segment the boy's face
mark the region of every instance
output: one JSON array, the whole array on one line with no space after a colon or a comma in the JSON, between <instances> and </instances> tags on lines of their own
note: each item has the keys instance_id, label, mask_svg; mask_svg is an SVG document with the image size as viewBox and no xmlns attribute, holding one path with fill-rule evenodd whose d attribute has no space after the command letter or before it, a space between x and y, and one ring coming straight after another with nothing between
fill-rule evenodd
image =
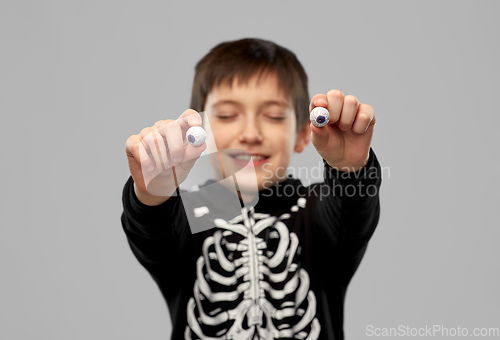
<instances>
[{"instance_id":1,"label":"boy's face","mask_svg":"<svg viewBox=\"0 0 500 340\"><path fill-rule=\"evenodd\" d=\"M271 74L260 77L259 84L255 75L247 85L240 84L236 78L231 88L225 84L215 88L208 94L205 106L205 111L209 120L215 142L218 150L229 149L232 156L222 153L224 168L240 168L249 162L242 156L235 156L235 148L249 152L252 156L259 191L271 186L286 179L287 171L293 152L302 152L309 142L310 138L310 131L308 123L297 133L296 118L292 104L281 90L275 75ZM237 178L240 186L246 182ZM214 164L219 169L221 165Z\"/></svg>"}]
</instances>

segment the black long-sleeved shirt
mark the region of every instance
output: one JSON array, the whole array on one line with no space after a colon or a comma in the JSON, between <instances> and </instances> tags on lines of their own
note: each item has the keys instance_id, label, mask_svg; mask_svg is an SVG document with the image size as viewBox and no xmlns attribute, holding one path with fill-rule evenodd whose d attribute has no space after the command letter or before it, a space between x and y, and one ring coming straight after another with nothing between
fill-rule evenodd
<instances>
[{"instance_id":1,"label":"black long-sleeved shirt","mask_svg":"<svg viewBox=\"0 0 500 340\"><path fill-rule=\"evenodd\" d=\"M380 164L371 148L367 166L357 172L348 173L335 170L324 161L324 181L305 187L291 176L270 188L260 191L257 204L238 205L238 199L226 188L213 181L208 181L195 192L182 191L180 196L173 196L160 206L146 206L136 198L131 176L124 186L122 224L130 246L137 259L157 283L168 305L173 326L172 339L343 339L343 314L346 289L366 250L368 242L376 228L380 215L379 192L382 179ZM194 234L190 230L203 230Z\"/></svg>"}]
</instances>

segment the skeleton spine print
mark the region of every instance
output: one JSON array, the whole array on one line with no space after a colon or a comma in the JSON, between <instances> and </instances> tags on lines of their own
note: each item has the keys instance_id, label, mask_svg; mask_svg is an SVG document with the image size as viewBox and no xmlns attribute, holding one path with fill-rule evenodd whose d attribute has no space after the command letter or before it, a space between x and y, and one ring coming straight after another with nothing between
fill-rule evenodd
<instances>
[{"instance_id":1,"label":"skeleton spine print","mask_svg":"<svg viewBox=\"0 0 500 340\"><path fill-rule=\"evenodd\" d=\"M288 213L278 216L254 213L253 207L247 208L243 207L242 214L229 221L215 219L216 228L212 236L205 239L201 255L196 263L197 277L193 289L193 296L189 301L187 309L188 324L185 329L185 339L211 339L318 339L321 327L316 317L316 298L309 284L309 276L305 269L301 268L300 257L301 248L297 235L289 230L283 221L291 217ZM294 212L305 207L306 199L300 198L290 211Z\"/></svg>"}]
</instances>

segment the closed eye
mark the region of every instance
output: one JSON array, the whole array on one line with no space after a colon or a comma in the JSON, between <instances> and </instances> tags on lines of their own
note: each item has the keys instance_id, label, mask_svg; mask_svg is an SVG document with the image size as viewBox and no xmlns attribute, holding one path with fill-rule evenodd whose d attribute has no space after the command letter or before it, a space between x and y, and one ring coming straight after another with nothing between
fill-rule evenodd
<instances>
[{"instance_id":1,"label":"closed eye","mask_svg":"<svg viewBox=\"0 0 500 340\"><path fill-rule=\"evenodd\" d=\"M269 116L267 117L273 120L280 121L281 121L285 119L285 117Z\"/></svg>"},{"instance_id":2,"label":"closed eye","mask_svg":"<svg viewBox=\"0 0 500 340\"><path fill-rule=\"evenodd\" d=\"M264 116L272 120L277 121L282 121L286 118L286 114L283 113L278 111L274 112L273 111L269 112L268 110L268 112L264 114Z\"/></svg>"}]
</instances>

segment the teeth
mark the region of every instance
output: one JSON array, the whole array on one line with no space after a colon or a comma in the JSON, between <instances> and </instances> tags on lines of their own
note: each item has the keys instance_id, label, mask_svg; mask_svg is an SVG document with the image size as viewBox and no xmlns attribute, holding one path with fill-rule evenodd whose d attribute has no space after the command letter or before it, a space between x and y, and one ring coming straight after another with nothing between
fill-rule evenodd
<instances>
[{"instance_id":1,"label":"teeth","mask_svg":"<svg viewBox=\"0 0 500 340\"><path fill-rule=\"evenodd\" d=\"M236 159L245 161L249 161L251 156L253 161L258 161L263 159L266 158L259 155L255 155L249 156L251 155L246 155L240 154L242 155L238 155L234 156Z\"/></svg>"}]
</instances>

